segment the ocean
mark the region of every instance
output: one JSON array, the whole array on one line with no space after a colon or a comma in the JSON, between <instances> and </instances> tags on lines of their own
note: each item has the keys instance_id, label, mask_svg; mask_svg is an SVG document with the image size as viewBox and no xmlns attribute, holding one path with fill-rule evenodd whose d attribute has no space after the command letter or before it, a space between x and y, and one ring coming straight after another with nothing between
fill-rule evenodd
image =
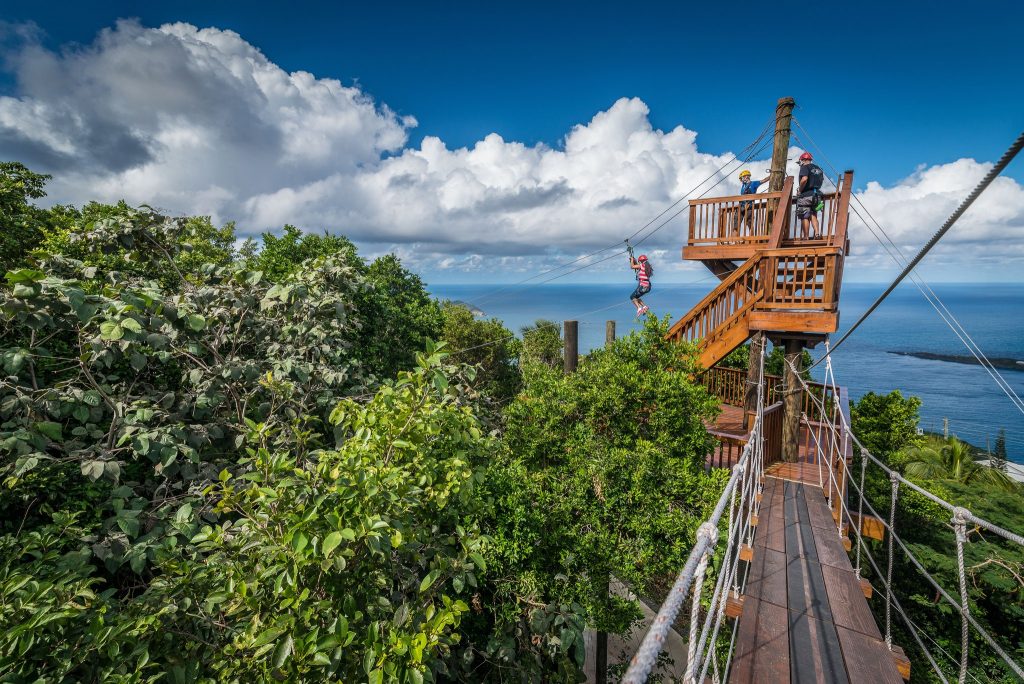
<instances>
[{"instance_id":1,"label":"ocean","mask_svg":"<svg viewBox=\"0 0 1024 684\"><path fill-rule=\"evenodd\" d=\"M981 366L895 355L893 351L964 355L970 353L912 283L904 282L832 356L837 384L848 387L853 400L867 392L886 393L894 389L921 398L921 428L942 433L944 418L948 419L950 433L981 447L994 443L999 429L1005 429L1008 455L1013 462L1024 463L1024 416ZM487 317L499 318L513 333L538 319L579 321L580 353L604 345L606 320L614 320L619 337L640 327L628 298L634 282L624 279L621 285L591 284L546 284L542 286L506 286L490 284L429 285L428 290L437 298L464 301L482 310ZM1024 359L1024 284L941 284L932 288L988 356ZM657 284L645 299L654 314L678 319L713 288L713 280L689 284ZM843 284L839 337L871 304L884 288L883 284ZM999 370L1002 376L1018 395L1024 397L1024 370ZM823 380L824 364L811 371L816 380ZM824 348L821 344L810 352L816 359Z\"/></svg>"}]
</instances>

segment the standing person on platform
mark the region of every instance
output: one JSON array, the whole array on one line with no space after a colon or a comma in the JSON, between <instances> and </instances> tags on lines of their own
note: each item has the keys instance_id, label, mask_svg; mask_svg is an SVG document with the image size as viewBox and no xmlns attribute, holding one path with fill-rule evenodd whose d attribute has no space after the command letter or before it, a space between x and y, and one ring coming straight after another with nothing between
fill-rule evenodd
<instances>
[{"instance_id":1,"label":"standing person on platform","mask_svg":"<svg viewBox=\"0 0 1024 684\"><path fill-rule=\"evenodd\" d=\"M751 172L745 169L740 172L739 177L741 184L740 195L756 194L759 187L763 184L768 182L768 177L755 181L751 180ZM737 234L742 231L743 227L751 225L754 211L753 203L749 201L741 201L739 205L738 229Z\"/></svg>"},{"instance_id":2,"label":"standing person on platform","mask_svg":"<svg viewBox=\"0 0 1024 684\"><path fill-rule=\"evenodd\" d=\"M641 255L634 259L631 252L630 257L631 268L635 271L638 284L630 299L637 308L636 316L640 317L649 311L649 307L642 302L642 297L651 291L651 284L650 279L653 275L653 268L650 264L647 255Z\"/></svg>"},{"instance_id":3,"label":"standing person on platform","mask_svg":"<svg viewBox=\"0 0 1024 684\"><path fill-rule=\"evenodd\" d=\"M824 206L820 191L824 178L823 170L814 163L812 154L805 152L800 155L798 162L800 166L797 200L797 215L801 221L802 236L811 239L817 239L819 232L819 223L817 214ZM810 224L811 229L808 235L808 224Z\"/></svg>"}]
</instances>

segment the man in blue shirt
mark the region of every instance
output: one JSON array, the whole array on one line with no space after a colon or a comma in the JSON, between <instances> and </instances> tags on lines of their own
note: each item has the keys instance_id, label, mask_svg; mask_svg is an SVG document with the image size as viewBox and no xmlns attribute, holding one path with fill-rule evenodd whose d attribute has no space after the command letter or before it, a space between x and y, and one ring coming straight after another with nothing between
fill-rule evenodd
<instances>
[{"instance_id":1,"label":"man in blue shirt","mask_svg":"<svg viewBox=\"0 0 1024 684\"><path fill-rule=\"evenodd\" d=\"M741 183L740 195L755 194L760 186L769 181L768 177L757 181L751 180L751 172L745 169L740 172L739 178ZM749 226L752 221L754 212L753 203L749 201L740 202L739 209L739 215L738 228L741 229L745 226Z\"/></svg>"}]
</instances>

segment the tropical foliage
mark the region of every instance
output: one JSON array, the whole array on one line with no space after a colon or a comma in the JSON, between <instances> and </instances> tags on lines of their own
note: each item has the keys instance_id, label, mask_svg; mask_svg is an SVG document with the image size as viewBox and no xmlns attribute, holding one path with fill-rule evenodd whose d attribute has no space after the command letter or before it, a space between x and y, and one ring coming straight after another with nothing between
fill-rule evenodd
<instances>
[{"instance_id":1,"label":"tropical foliage","mask_svg":"<svg viewBox=\"0 0 1024 684\"><path fill-rule=\"evenodd\" d=\"M10 164L1 168L4 236L26 227L24 244L4 243L7 271L0 302L0 681L579 681L585 627L628 631L637 608L606 591L611 577L642 589L655 575L675 569L721 485L721 475L705 476L702 465L710 443L701 421L712 414L715 401L688 380L693 361L664 341L664 322L583 359L577 375L562 374L558 329L543 325L520 341L496 320L476 320L465 307L438 304L393 255L365 262L346 238L287 230L234 250L235 230L201 217L171 218L126 204L36 209L45 178Z\"/></svg>"},{"instance_id":2,"label":"tropical foliage","mask_svg":"<svg viewBox=\"0 0 1024 684\"><path fill-rule=\"evenodd\" d=\"M925 439L923 445L906 450L903 455L905 473L908 477L920 480L949 480L968 485L974 484L987 485L1013 492L1017 490L1017 484L999 469L982 464L975 460L975 449L954 437L944 439L932 436Z\"/></svg>"},{"instance_id":3,"label":"tropical foliage","mask_svg":"<svg viewBox=\"0 0 1024 684\"><path fill-rule=\"evenodd\" d=\"M876 457L946 501L963 507L999 526L1019 532L1024 515L1024 500L1019 486L996 469L983 466L974 459L984 455L958 439L917 434L919 400L894 391L886 395L868 393L852 407L853 431ZM1024 641L1024 548L970 525L964 550L967 583L973 617L1011 653L1021 653ZM948 594L959 598L959 578L950 511L903 484L897 494L894 525L898 537L934 579ZM893 557L893 592L920 633L924 634L930 650L951 681L958 673L960 646L960 621L958 612L942 596L897 543ZM971 673L983 680L1009 682L1016 680L977 631L971 628ZM934 682L939 681L896 611L892 617L895 642L903 646L912 660L912 682ZM884 600L871 601L880 625L885 625L884 574L887 562L887 542L865 542L877 566L865 559L862 568ZM867 500L879 516L887 519L892 501L892 483L879 468L869 466L866 481Z\"/></svg>"}]
</instances>

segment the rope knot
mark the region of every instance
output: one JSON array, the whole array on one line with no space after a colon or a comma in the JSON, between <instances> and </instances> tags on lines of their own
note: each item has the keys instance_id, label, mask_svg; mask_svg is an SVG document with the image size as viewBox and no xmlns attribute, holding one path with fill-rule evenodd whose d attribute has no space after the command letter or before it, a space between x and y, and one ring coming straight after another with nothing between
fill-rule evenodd
<instances>
[{"instance_id":1,"label":"rope knot","mask_svg":"<svg viewBox=\"0 0 1024 684\"><path fill-rule=\"evenodd\" d=\"M712 546L717 543L719 532L717 526L713 525L709 522L704 522L699 528L697 532L697 538L699 539L704 538L708 540Z\"/></svg>"},{"instance_id":2,"label":"rope knot","mask_svg":"<svg viewBox=\"0 0 1024 684\"><path fill-rule=\"evenodd\" d=\"M958 540L962 542L967 542L966 527L967 519L971 514L969 510L963 507L954 507L954 512L952 518Z\"/></svg>"},{"instance_id":3,"label":"rope knot","mask_svg":"<svg viewBox=\"0 0 1024 684\"><path fill-rule=\"evenodd\" d=\"M861 448L860 446L860 455L862 459L866 461L868 459L869 455L867 448L862 446Z\"/></svg>"}]
</instances>

